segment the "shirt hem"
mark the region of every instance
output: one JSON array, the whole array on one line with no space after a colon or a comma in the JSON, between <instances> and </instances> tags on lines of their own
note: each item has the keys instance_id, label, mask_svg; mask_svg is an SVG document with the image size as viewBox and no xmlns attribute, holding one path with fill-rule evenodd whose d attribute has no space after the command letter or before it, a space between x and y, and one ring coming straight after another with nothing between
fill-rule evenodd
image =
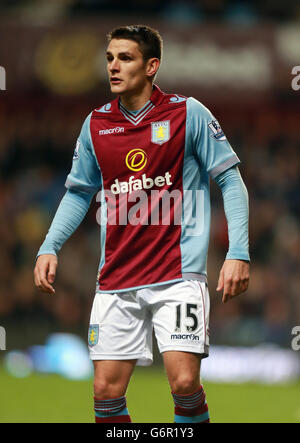
<instances>
[{"instance_id":1,"label":"shirt hem","mask_svg":"<svg viewBox=\"0 0 300 443\"><path fill-rule=\"evenodd\" d=\"M160 282L149 284L142 285L131 287L120 289L103 290L99 289L99 286L96 290L96 294L99 293L99 294L108 293L118 293L131 291L152 287L160 286L168 284L173 283L181 282L185 280L198 280L207 283L207 277L205 274L195 273L190 272L188 273L183 273L181 278Z\"/></svg>"}]
</instances>

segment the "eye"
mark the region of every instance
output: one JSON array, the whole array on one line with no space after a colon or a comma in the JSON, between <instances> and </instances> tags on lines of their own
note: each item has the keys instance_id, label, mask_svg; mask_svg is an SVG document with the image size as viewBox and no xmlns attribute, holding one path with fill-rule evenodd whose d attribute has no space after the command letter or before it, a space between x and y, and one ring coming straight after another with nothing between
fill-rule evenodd
<instances>
[{"instance_id":1,"label":"eye","mask_svg":"<svg viewBox=\"0 0 300 443\"><path fill-rule=\"evenodd\" d=\"M131 59L132 58L126 55L124 55L120 57L121 60L126 61L130 61Z\"/></svg>"}]
</instances>

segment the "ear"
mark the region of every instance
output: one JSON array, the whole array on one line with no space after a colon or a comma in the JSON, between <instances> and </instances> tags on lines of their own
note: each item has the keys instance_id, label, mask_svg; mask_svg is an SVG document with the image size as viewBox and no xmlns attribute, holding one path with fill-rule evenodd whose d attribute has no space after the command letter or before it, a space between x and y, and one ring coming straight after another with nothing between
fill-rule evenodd
<instances>
[{"instance_id":1,"label":"ear","mask_svg":"<svg viewBox=\"0 0 300 443\"><path fill-rule=\"evenodd\" d=\"M147 61L146 72L147 76L150 77L151 77L155 76L159 68L160 64L160 60L157 58L152 58Z\"/></svg>"}]
</instances>

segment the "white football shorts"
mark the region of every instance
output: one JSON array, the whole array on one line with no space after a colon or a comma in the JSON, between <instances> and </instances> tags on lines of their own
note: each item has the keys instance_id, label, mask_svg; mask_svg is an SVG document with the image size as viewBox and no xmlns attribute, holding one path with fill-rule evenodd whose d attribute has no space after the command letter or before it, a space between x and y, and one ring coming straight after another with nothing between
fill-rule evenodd
<instances>
[{"instance_id":1,"label":"white football shorts","mask_svg":"<svg viewBox=\"0 0 300 443\"><path fill-rule=\"evenodd\" d=\"M92 309L88 338L90 356L92 360L138 360L137 365L144 366L151 365L153 361L152 344L152 333L154 328L159 350L162 354L167 351L182 351L200 354L204 358L208 356L209 350L209 319L210 303L207 283L194 280L186 280L181 282L149 287L132 291L110 294L96 293Z\"/></svg>"}]
</instances>

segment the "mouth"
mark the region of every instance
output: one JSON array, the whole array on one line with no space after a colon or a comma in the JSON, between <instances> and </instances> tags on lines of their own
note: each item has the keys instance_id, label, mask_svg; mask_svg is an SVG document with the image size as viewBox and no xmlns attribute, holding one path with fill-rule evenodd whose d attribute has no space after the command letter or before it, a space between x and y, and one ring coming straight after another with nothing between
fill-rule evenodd
<instances>
[{"instance_id":1,"label":"mouth","mask_svg":"<svg viewBox=\"0 0 300 443\"><path fill-rule=\"evenodd\" d=\"M122 81L122 80L116 77L111 77L110 82L112 83L110 84L116 85L120 84Z\"/></svg>"}]
</instances>

